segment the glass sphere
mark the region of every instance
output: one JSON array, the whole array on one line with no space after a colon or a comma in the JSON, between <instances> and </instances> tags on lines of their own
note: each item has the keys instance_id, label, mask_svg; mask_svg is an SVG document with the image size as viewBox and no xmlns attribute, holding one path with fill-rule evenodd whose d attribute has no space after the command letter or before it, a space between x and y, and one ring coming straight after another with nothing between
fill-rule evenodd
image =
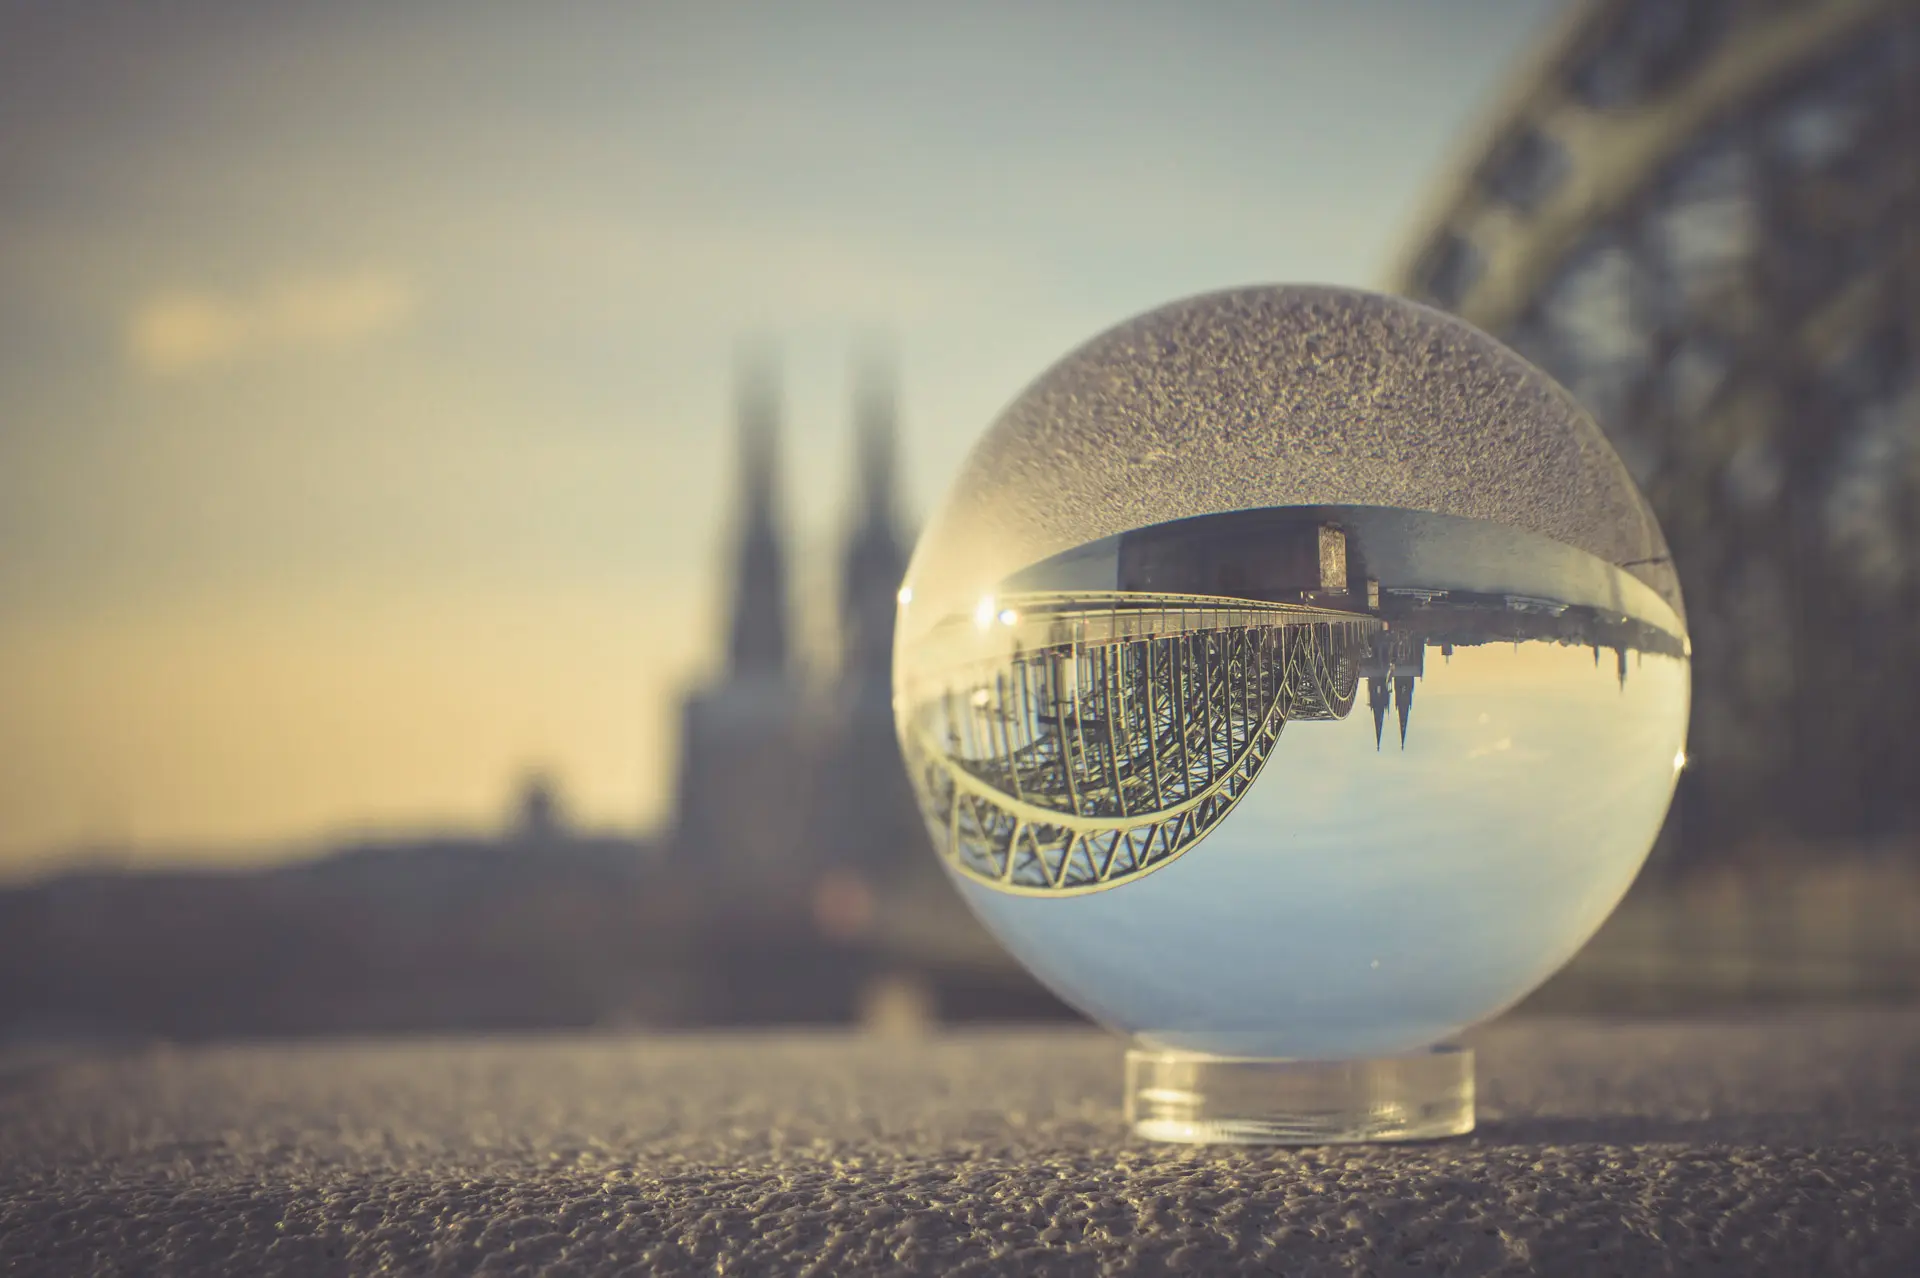
<instances>
[{"instance_id":1,"label":"glass sphere","mask_svg":"<svg viewBox=\"0 0 1920 1278\"><path fill-rule=\"evenodd\" d=\"M895 656L895 720L919 802L943 865L979 918L1042 983L1096 1020L1159 1047L1237 1057L1327 1059L1403 1052L1437 1042L1515 1002L1575 954L1619 901L1653 844L1684 758L1690 655L1678 585L1656 520L1591 418L1550 378L1469 324L1404 300L1327 287L1262 287L1201 296L1150 312L1099 335L1029 385L978 442L917 546L900 597Z\"/></svg>"}]
</instances>

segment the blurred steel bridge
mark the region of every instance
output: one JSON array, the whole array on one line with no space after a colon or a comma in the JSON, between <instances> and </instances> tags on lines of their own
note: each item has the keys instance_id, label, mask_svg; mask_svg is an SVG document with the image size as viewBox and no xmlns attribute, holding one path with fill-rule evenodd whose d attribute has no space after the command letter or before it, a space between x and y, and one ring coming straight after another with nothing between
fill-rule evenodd
<instances>
[{"instance_id":1,"label":"blurred steel bridge","mask_svg":"<svg viewBox=\"0 0 1920 1278\"><path fill-rule=\"evenodd\" d=\"M1585 0L1532 59L1442 191L1395 278L1395 289L1474 321L1553 374L1594 413L1659 515L1682 583L1695 653L1692 731L1681 792L1689 843L1773 840L1784 829L1820 841L1920 831L1920 735L1911 730L1920 696L1920 382L1920 0Z\"/></svg>"},{"instance_id":2,"label":"blurred steel bridge","mask_svg":"<svg viewBox=\"0 0 1920 1278\"><path fill-rule=\"evenodd\" d=\"M1202 840L1246 794L1289 720L1339 720L1351 711L1376 618L1317 607L1210 597L1073 592L1015 595L984 601L978 617L955 621L933 637L936 690L915 698L907 745L909 769L926 802L935 845L959 873L1005 892L1052 896L1104 890L1161 868Z\"/></svg>"}]
</instances>

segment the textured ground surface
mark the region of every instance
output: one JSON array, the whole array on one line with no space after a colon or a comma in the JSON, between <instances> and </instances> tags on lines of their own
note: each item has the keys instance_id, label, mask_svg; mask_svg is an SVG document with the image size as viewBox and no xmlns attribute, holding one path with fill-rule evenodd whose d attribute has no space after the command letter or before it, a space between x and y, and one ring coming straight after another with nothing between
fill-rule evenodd
<instances>
[{"instance_id":1,"label":"textured ground surface","mask_svg":"<svg viewBox=\"0 0 1920 1278\"><path fill-rule=\"evenodd\" d=\"M615 1272L1185 1272L1920 1273L1920 1014L1867 1012L1704 1025L1521 1021L1479 1035L1483 1123L1468 1139L1416 1146L1249 1152L1149 1148L1124 1137L1117 1108L1118 1047L1085 1033L965 1036L905 1045L851 1038L590 1039L159 1050L108 1058L0 1058L0 1273Z\"/></svg>"}]
</instances>

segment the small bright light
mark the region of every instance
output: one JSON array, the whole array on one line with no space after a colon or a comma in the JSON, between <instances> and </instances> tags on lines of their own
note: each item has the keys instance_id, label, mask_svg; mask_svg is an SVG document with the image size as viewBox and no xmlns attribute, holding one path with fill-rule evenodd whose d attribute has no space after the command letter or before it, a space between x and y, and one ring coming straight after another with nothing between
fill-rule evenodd
<instances>
[{"instance_id":1,"label":"small bright light","mask_svg":"<svg viewBox=\"0 0 1920 1278\"><path fill-rule=\"evenodd\" d=\"M992 624L996 612L994 599L989 595L981 598L976 607L974 618L977 626L984 629Z\"/></svg>"},{"instance_id":2,"label":"small bright light","mask_svg":"<svg viewBox=\"0 0 1920 1278\"><path fill-rule=\"evenodd\" d=\"M1018 616L1015 610L1009 609L1004 609L998 613L998 619L1002 625L1012 626L1018 620Z\"/></svg>"},{"instance_id":3,"label":"small bright light","mask_svg":"<svg viewBox=\"0 0 1920 1278\"><path fill-rule=\"evenodd\" d=\"M911 603L913 596L912 587L904 586L898 591L897 600L899 605L905 606Z\"/></svg>"},{"instance_id":4,"label":"small bright light","mask_svg":"<svg viewBox=\"0 0 1920 1278\"><path fill-rule=\"evenodd\" d=\"M1684 749L1677 752L1673 760L1674 769L1676 773L1684 769L1688 761Z\"/></svg>"},{"instance_id":5,"label":"small bright light","mask_svg":"<svg viewBox=\"0 0 1920 1278\"><path fill-rule=\"evenodd\" d=\"M990 700L989 691L983 688L975 691L971 698L972 704L977 708L983 708L987 706Z\"/></svg>"}]
</instances>

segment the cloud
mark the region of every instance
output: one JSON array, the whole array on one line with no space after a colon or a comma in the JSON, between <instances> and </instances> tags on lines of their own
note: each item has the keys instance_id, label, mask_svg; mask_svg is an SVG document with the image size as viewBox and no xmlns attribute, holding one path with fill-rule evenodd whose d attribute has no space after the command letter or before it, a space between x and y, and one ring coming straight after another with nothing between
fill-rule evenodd
<instances>
[{"instance_id":1,"label":"cloud","mask_svg":"<svg viewBox=\"0 0 1920 1278\"><path fill-rule=\"evenodd\" d=\"M208 291L174 290L149 297L133 308L125 332L127 357L138 369L158 377L175 377L268 354L346 347L402 327L416 310L417 296L409 281L390 272L367 270L347 275L291 277L251 297L223 295Z\"/></svg>"}]
</instances>

